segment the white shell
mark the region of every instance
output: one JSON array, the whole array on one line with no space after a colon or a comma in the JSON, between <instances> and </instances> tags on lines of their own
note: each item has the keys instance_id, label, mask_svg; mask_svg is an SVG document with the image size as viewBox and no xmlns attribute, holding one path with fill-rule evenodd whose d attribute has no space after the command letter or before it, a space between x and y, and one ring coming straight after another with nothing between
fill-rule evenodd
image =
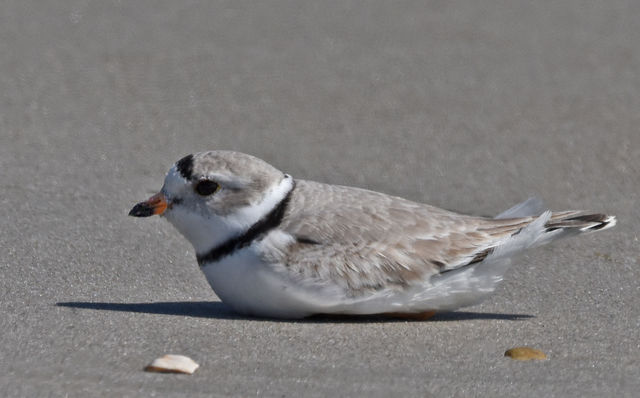
<instances>
[{"instance_id":1,"label":"white shell","mask_svg":"<svg viewBox=\"0 0 640 398\"><path fill-rule=\"evenodd\" d=\"M199 365L190 358L182 355L168 354L156 359L143 370L150 372L169 373L176 373L193 374Z\"/></svg>"}]
</instances>

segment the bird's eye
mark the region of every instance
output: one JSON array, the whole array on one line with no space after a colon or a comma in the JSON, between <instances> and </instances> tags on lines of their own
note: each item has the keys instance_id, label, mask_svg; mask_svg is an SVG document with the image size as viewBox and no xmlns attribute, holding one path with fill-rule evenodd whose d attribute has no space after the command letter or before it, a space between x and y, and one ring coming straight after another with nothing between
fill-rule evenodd
<instances>
[{"instance_id":1,"label":"bird's eye","mask_svg":"<svg viewBox=\"0 0 640 398\"><path fill-rule=\"evenodd\" d=\"M199 181L195 187L195 191L200 195L204 196L208 196L216 192L220 188L219 184L213 181L207 180L201 180L203 181Z\"/></svg>"}]
</instances>

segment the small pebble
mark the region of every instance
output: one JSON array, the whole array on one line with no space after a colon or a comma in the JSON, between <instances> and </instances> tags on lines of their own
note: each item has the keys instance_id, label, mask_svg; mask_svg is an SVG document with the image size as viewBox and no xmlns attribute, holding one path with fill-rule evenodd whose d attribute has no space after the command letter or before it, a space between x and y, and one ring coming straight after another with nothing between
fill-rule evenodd
<instances>
[{"instance_id":1,"label":"small pebble","mask_svg":"<svg viewBox=\"0 0 640 398\"><path fill-rule=\"evenodd\" d=\"M156 359L150 364L143 369L148 372L169 373L174 373L193 374L199 365L190 358L185 356L169 354Z\"/></svg>"},{"instance_id":2,"label":"small pebble","mask_svg":"<svg viewBox=\"0 0 640 398\"><path fill-rule=\"evenodd\" d=\"M511 358L511 359L524 361L527 360L543 360L547 359L547 355L543 352L537 349L529 347L524 346L522 347L518 347L512 348L506 351L504 355Z\"/></svg>"}]
</instances>

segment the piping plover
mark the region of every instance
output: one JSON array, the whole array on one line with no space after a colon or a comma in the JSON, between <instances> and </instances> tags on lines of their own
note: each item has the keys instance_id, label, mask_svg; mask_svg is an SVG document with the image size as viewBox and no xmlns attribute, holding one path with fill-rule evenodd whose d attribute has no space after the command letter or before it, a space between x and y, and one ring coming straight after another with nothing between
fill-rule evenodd
<instances>
[{"instance_id":1,"label":"piping plover","mask_svg":"<svg viewBox=\"0 0 640 398\"><path fill-rule=\"evenodd\" d=\"M614 216L576 211L551 212L542 210L539 200L531 199L493 218L468 216L377 192L292 178L262 160L246 154L227 151L212 151L189 155L176 162L166 175L161 192L136 205L128 214L138 217L162 215L179 230L194 247L198 262L212 288L222 301L242 314L286 318L299 318L317 314L394 314L419 317L475 304L488 296L503 278L513 256L525 249L541 245L562 237L610 228L617 222Z\"/></svg>"}]
</instances>

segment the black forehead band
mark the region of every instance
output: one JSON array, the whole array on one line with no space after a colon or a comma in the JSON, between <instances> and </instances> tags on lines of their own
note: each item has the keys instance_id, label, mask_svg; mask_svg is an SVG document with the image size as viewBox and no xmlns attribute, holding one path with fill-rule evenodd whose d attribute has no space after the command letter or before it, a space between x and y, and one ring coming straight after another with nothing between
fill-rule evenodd
<instances>
[{"instance_id":1,"label":"black forehead band","mask_svg":"<svg viewBox=\"0 0 640 398\"><path fill-rule=\"evenodd\" d=\"M177 170L184 179L190 180L192 176L193 170L193 155L189 154L181 159L176 163Z\"/></svg>"}]
</instances>

